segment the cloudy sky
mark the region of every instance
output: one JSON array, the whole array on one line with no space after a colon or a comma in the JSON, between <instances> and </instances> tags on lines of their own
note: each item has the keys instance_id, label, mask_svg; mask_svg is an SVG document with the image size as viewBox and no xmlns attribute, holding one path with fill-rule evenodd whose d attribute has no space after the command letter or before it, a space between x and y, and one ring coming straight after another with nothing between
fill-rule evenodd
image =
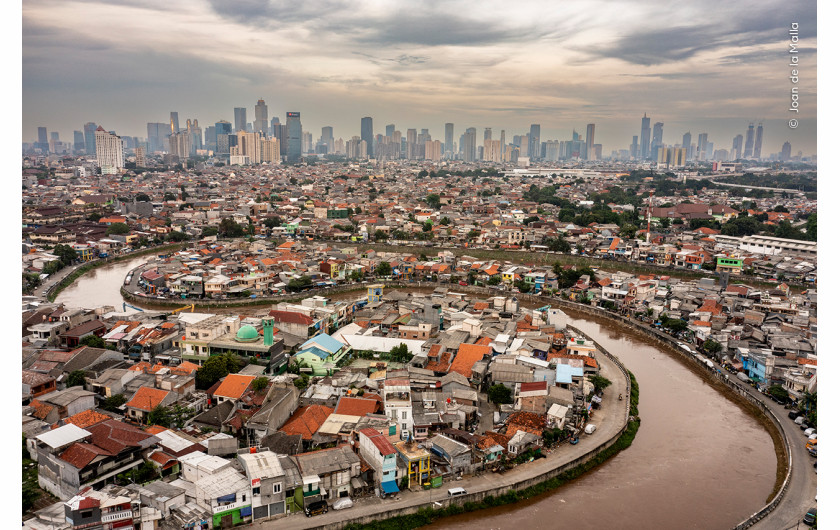
<instances>
[{"instance_id":1,"label":"cloudy sky","mask_svg":"<svg viewBox=\"0 0 840 530\"><path fill-rule=\"evenodd\" d=\"M664 143L681 142L683 132L707 133L717 148L730 148L734 134L743 133L750 121L764 121L764 155L779 151L786 140L805 154L816 153L816 1L762 0L684 0L679 2L606 0L581 2L535 1L338 0L288 1L246 0L106 0L26 0L22 7L22 140L34 141L38 125L60 133L62 141L72 141L72 132L91 120L122 135L145 137L147 122L168 122L170 111L178 111L182 128L188 118L198 119L203 128L223 118L233 123L233 107L246 107L253 122L256 99L265 99L271 117L300 110L303 126L317 138L323 125L333 125L336 138L360 135L360 117L373 116L375 133L383 133L386 124L395 123L398 130L429 128L433 137L443 140L443 123L455 122L456 137L469 127L506 130L507 139L527 132L530 123L542 124L542 139L569 139L574 128L583 134L587 123L596 123L596 140L606 152L627 148L645 111L653 122L664 122ZM799 22L799 115L790 112L790 22ZM796 130L787 125L794 116L800 123Z\"/></svg>"}]
</instances>

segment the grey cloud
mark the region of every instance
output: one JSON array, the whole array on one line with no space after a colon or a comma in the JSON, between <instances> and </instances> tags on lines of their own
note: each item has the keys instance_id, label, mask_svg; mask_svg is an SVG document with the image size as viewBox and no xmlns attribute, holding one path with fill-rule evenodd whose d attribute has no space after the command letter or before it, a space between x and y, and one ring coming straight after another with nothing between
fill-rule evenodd
<instances>
[{"instance_id":1,"label":"grey cloud","mask_svg":"<svg viewBox=\"0 0 840 530\"><path fill-rule=\"evenodd\" d=\"M262 28L274 28L289 24L307 22L313 20L318 25L317 18L337 15L351 4L344 2L338 0L327 0L316 3L284 0L240 0L233 2L229 0L209 0L210 5L214 12L225 18L244 25Z\"/></svg>"},{"instance_id":2,"label":"grey cloud","mask_svg":"<svg viewBox=\"0 0 840 530\"><path fill-rule=\"evenodd\" d=\"M472 20L448 14L440 14L436 13L416 15L407 15L403 13L373 22L366 30L359 31L353 38L359 43L385 46L407 44L426 46L444 46L448 45L471 46L494 44L501 42L531 40L541 36L535 27L521 28L507 28L500 25L493 26L478 20Z\"/></svg>"}]
</instances>

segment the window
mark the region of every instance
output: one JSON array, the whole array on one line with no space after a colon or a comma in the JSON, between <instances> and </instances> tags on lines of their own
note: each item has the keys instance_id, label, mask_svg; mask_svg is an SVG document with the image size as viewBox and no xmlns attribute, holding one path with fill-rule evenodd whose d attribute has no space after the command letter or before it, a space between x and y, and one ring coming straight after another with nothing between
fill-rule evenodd
<instances>
[{"instance_id":1,"label":"window","mask_svg":"<svg viewBox=\"0 0 840 530\"><path fill-rule=\"evenodd\" d=\"M260 495L260 487L256 487L252 489L252 494L253 496L257 496Z\"/></svg>"},{"instance_id":2,"label":"window","mask_svg":"<svg viewBox=\"0 0 840 530\"><path fill-rule=\"evenodd\" d=\"M92 510L85 510L87 511L82 511L80 514L81 518L85 519L90 518L91 518L93 513Z\"/></svg>"},{"instance_id":3,"label":"window","mask_svg":"<svg viewBox=\"0 0 840 530\"><path fill-rule=\"evenodd\" d=\"M407 419L407 411L402 411L402 419Z\"/></svg>"},{"instance_id":4,"label":"window","mask_svg":"<svg viewBox=\"0 0 840 530\"><path fill-rule=\"evenodd\" d=\"M246 495L244 494L243 493L241 501L244 502L246 502Z\"/></svg>"},{"instance_id":5,"label":"window","mask_svg":"<svg viewBox=\"0 0 840 530\"><path fill-rule=\"evenodd\" d=\"M273 485L273 494L278 494L283 492L283 486L282 482L278 482Z\"/></svg>"}]
</instances>

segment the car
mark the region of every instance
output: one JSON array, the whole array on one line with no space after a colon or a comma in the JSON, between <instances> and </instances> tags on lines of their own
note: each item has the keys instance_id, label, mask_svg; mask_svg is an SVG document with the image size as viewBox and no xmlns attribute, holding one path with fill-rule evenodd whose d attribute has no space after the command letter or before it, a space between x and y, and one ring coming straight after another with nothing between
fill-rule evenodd
<instances>
[{"instance_id":1,"label":"car","mask_svg":"<svg viewBox=\"0 0 840 530\"><path fill-rule=\"evenodd\" d=\"M809 428L805 430L804 429L804 434L809 437L817 431L813 428Z\"/></svg>"},{"instance_id":2,"label":"car","mask_svg":"<svg viewBox=\"0 0 840 530\"><path fill-rule=\"evenodd\" d=\"M817 519L817 508L813 507L807 511L803 519L804 523L810 526L815 526Z\"/></svg>"},{"instance_id":3,"label":"car","mask_svg":"<svg viewBox=\"0 0 840 530\"><path fill-rule=\"evenodd\" d=\"M312 503L306 506L304 510L307 517L328 513L328 507L327 502L323 500L312 502Z\"/></svg>"},{"instance_id":4,"label":"car","mask_svg":"<svg viewBox=\"0 0 840 530\"><path fill-rule=\"evenodd\" d=\"M332 506L333 510L340 510L344 509L351 508L354 504L352 499L348 497L344 497L337 500Z\"/></svg>"},{"instance_id":5,"label":"car","mask_svg":"<svg viewBox=\"0 0 840 530\"><path fill-rule=\"evenodd\" d=\"M467 494L467 491L462 487L458 487L454 488L450 488L448 491L449 498L453 497L465 495Z\"/></svg>"},{"instance_id":6,"label":"car","mask_svg":"<svg viewBox=\"0 0 840 530\"><path fill-rule=\"evenodd\" d=\"M788 413L788 417L793 420L794 420L799 416L799 412L797 411L791 411Z\"/></svg>"}]
</instances>

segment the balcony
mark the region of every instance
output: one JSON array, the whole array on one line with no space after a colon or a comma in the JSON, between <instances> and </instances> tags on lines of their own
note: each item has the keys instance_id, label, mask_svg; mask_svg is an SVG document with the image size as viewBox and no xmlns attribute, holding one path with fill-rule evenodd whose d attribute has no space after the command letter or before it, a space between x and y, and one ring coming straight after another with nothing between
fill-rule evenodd
<instances>
[{"instance_id":1,"label":"balcony","mask_svg":"<svg viewBox=\"0 0 840 530\"><path fill-rule=\"evenodd\" d=\"M132 510L121 510L121 511L103 514L101 519L103 523L110 523L126 519L132 519L134 516Z\"/></svg>"}]
</instances>

